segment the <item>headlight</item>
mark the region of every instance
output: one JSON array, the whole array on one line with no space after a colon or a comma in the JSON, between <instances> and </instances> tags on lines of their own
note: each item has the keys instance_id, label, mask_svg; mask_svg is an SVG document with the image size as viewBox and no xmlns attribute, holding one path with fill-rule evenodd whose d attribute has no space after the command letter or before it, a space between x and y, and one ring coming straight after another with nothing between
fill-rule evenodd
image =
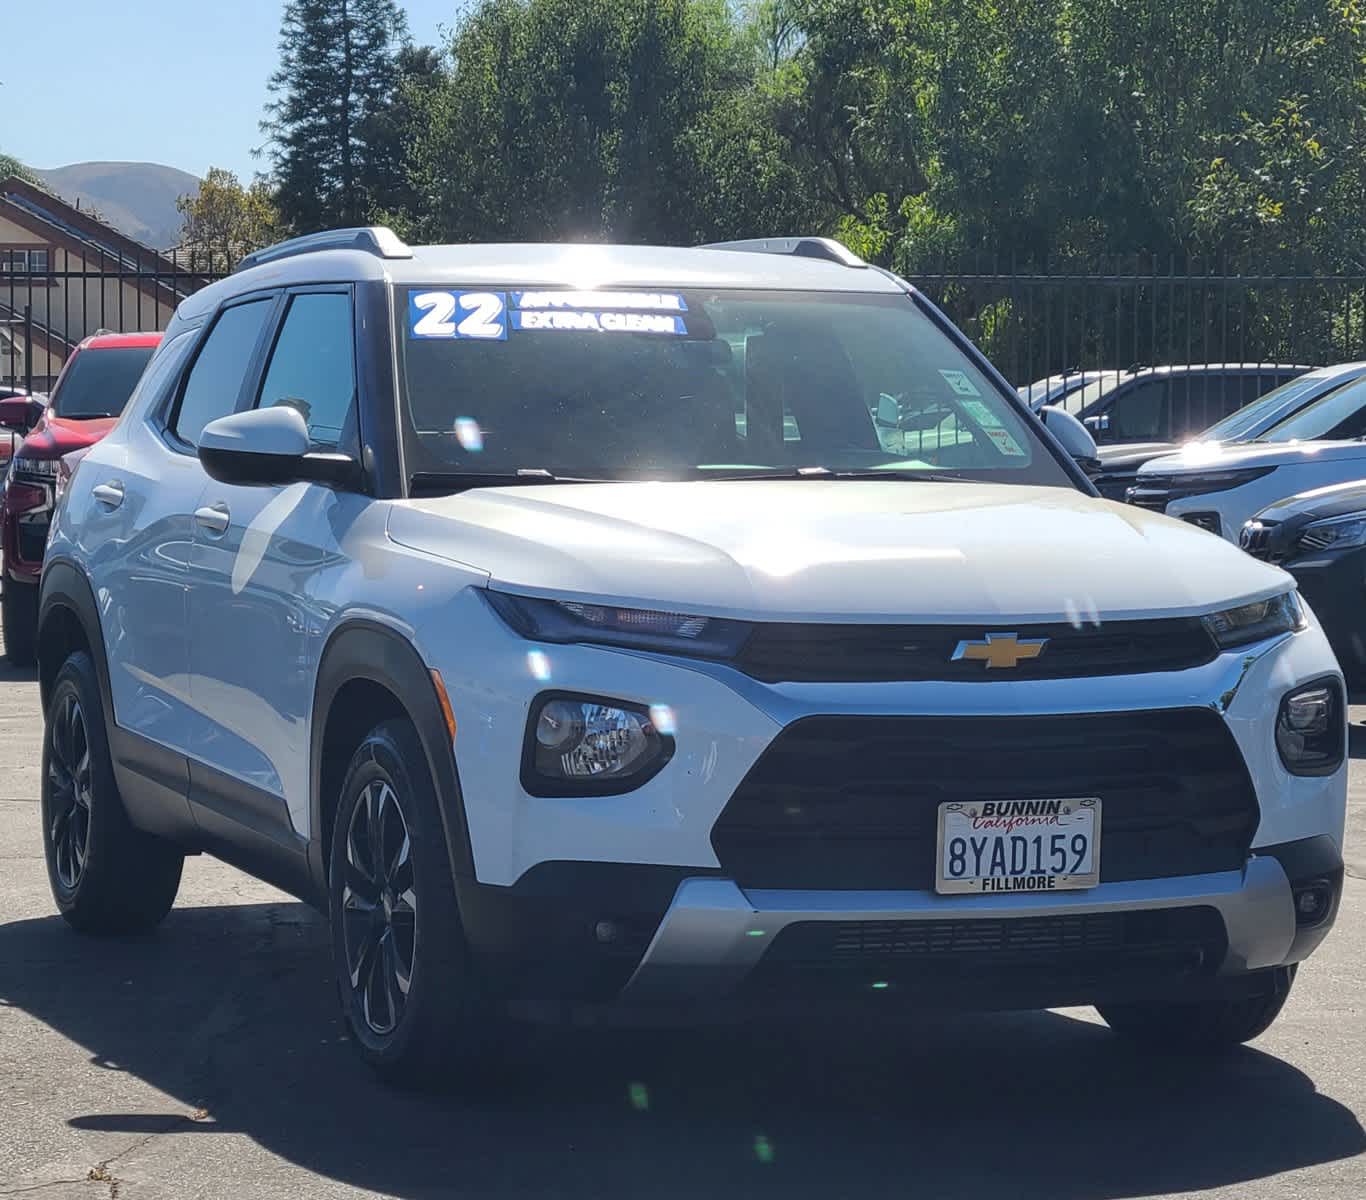
<instances>
[{"instance_id":1,"label":"headlight","mask_svg":"<svg viewBox=\"0 0 1366 1200\"><path fill-rule=\"evenodd\" d=\"M1205 615L1201 621L1220 649L1256 642L1277 634L1295 631L1304 627L1306 619L1296 591L1291 590L1267 599Z\"/></svg>"},{"instance_id":2,"label":"headlight","mask_svg":"<svg viewBox=\"0 0 1366 1200\"><path fill-rule=\"evenodd\" d=\"M1278 751L1287 770L1296 775L1325 775L1335 772L1343 762L1345 735L1344 708L1341 687L1334 678L1303 686L1287 694L1282 700L1277 718L1275 737Z\"/></svg>"},{"instance_id":3,"label":"headlight","mask_svg":"<svg viewBox=\"0 0 1366 1200\"><path fill-rule=\"evenodd\" d=\"M649 709L622 701L562 693L545 693L532 704L526 736L522 774L523 788L530 794L540 796L606 795L622 793L640 786L657 773L673 754L674 740L658 728Z\"/></svg>"},{"instance_id":4,"label":"headlight","mask_svg":"<svg viewBox=\"0 0 1366 1200\"><path fill-rule=\"evenodd\" d=\"M1314 522L1302 529L1296 548L1305 551L1316 551L1360 546L1366 543L1366 513L1356 513Z\"/></svg>"},{"instance_id":5,"label":"headlight","mask_svg":"<svg viewBox=\"0 0 1366 1200\"><path fill-rule=\"evenodd\" d=\"M525 597L487 590L483 594L491 606L515 631L533 640L562 643L582 642L644 649L702 657L723 658L735 655L752 629L748 623L663 611Z\"/></svg>"}]
</instances>

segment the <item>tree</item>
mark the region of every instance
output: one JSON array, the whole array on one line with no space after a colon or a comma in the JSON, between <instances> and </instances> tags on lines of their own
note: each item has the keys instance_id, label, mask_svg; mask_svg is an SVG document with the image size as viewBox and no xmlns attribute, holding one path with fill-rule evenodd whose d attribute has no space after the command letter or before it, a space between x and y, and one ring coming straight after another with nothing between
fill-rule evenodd
<instances>
[{"instance_id":1,"label":"tree","mask_svg":"<svg viewBox=\"0 0 1366 1200\"><path fill-rule=\"evenodd\" d=\"M286 225L298 233L364 223L373 211L390 203L391 157L379 117L392 98L399 81L398 54L407 37L406 21L395 0L293 0L285 6L280 37L281 64L268 85L272 96L262 128L267 133L280 213Z\"/></svg>"},{"instance_id":2,"label":"tree","mask_svg":"<svg viewBox=\"0 0 1366 1200\"><path fill-rule=\"evenodd\" d=\"M221 265L227 270L243 256L278 239L280 231L280 219L267 184L259 179L245 189L233 172L211 167L197 194L181 196L177 201L177 209L184 218L179 245L179 250L191 252L209 270Z\"/></svg>"},{"instance_id":3,"label":"tree","mask_svg":"<svg viewBox=\"0 0 1366 1200\"><path fill-rule=\"evenodd\" d=\"M428 99L414 158L421 224L428 236L458 239L542 239L652 241L681 243L739 229L765 204L762 196L743 189L787 185L776 134L756 96L754 59L722 0L486 0L458 26L451 49L452 71ZM741 198L744 209L718 210L718 191Z\"/></svg>"},{"instance_id":4,"label":"tree","mask_svg":"<svg viewBox=\"0 0 1366 1200\"><path fill-rule=\"evenodd\" d=\"M42 186L36 175L19 160L10 155L0 152L0 180L11 177L17 177L35 186Z\"/></svg>"}]
</instances>

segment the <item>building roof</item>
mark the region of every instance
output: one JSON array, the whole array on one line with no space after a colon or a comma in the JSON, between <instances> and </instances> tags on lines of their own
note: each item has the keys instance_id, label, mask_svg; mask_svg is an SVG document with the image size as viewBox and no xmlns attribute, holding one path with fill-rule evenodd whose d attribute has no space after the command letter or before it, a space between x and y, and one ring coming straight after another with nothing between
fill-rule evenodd
<instances>
[{"instance_id":1,"label":"building roof","mask_svg":"<svg viewBox=\"0 0 1366 1200\"><path fill-rule=\"evenodd\" d=\"M64 359L74 349L74 343L36 319L30 319L28 326L34 343L47 352L59 355ZM12 336L22 334L25 324L23 312L0 301L0 325L7 329Z\"/></svg>"}]
</instances>

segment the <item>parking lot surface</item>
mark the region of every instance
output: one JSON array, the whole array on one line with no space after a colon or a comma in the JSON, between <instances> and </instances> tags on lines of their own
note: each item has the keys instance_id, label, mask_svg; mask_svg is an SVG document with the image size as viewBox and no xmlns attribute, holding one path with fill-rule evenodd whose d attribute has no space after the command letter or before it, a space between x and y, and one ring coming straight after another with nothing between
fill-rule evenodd
<instances>
[{"instance_id":1,"label":"parking lot surface","mask_svg":"<svg viewBox=\"0 0 1366 1200\"><path fill-rule=\"evenodd\" d=\"M0 1195L190 1199L196 1197L632 1197L1037 1197L1049 1200L1191 1194L1356 1200L1366 1192L1366 706L1354 706L1346 895L1336 932L1302 971L1283 1017L1253 1046L1217 1063L1137 1055L1112 1038L1090 1010L919 1020L894 1034L871 1028L749 1029L702 1033L528 1035L518 1064L477 1098L396 1094L375 1083L342 1040L323 920L288 897L208 858L188 859L178 907L154 937L100 942L76 937L55 914L46 882L38 825L40 721L35 677L0 664Z\"/></svg>"}]
</instances>

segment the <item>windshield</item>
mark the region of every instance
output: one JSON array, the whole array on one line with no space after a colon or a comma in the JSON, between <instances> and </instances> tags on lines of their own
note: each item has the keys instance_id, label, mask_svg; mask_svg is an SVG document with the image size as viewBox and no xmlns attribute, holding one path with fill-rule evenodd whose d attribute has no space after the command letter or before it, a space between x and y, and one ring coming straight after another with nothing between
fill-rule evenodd
<instances>
[{"instance_id":1,"label":"windshield","mask_svg":"<svg viewBox=\"0 0 1366 1200\"><path fill-rule=\"evenodd\" d=\"M155 347L119 347L104 349L89 349L79 352L54 393L51 406L53 415L68 419L87 419L120 416Z\"/></svg>"},{"instance_id":2,"label":"windshield","mask_svg":"<svg viewBox=\"0 0 1366 1200\"><path fill-rule=\"evenodd\" d=\"M668 478L782 472L817 466L839 473L870 470L1073 486L1063 467L1037 437L1031 419L1020 413L905 295L692 291L643 292L483 291L413 288L399 299L408 470L421 475L538 471L578 478Z\"/></svg>"},{"instance_id":3,"label":"windshield","mask_svg":"<svg viewBox=\"0 0 1366 1200\"><path fill-rule=\"evenodd\" d=\"M1366 432L1366 418L1362 417L1366 405L1366 378L1359 378L1351 383L1338 388L1266 431L1259 440L1269 442L1307 441L1316 439L1357 437Z\"/></svg>"},{"instance_id":4,"label":"windshield","mask_svg":"<svg viewBox=\"0 0 1366 1200\"><path fill-rule=\"evenodd\" d=\"M1237 441L1273 424L1287 413L1292 413L1303 403L1306 396L1323 387L1325 382L1320 378L1311 376L1300 376L1277 387L1251 403L1225 417L1198 435L1201 441Z\"/></svg>"}]
</instances>

